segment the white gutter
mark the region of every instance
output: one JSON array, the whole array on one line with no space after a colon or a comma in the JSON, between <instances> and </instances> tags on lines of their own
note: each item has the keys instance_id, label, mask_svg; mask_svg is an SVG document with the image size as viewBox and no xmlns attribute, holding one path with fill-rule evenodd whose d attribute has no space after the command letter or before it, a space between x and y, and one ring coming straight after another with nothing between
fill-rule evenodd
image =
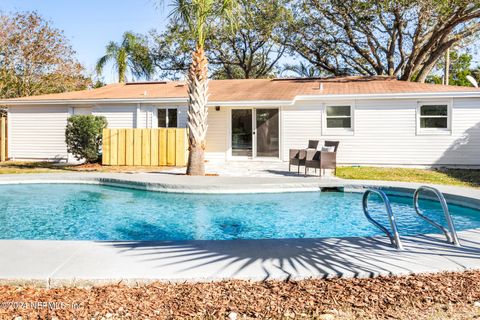
<instances>
[{"instance_id":1,"label":"white gutter","mask_svg":"<svg viewBox=\"0 0 480 320\"><path fill-rule=\"evenodd\" d=\"M354 94L332 95L300 95L295 97L294 101L298 100L301 101L324 100L344 100L351 99L362 100L385 99L405 99L428 98L480 98L480 90L476 91L478 92L473 91L469 92L440 92L418 93L401 93L371 94Z\"/></svg>"},{"instance_id":2,"label":"white gutter","mask_svg":"<svg viewBox=\"0 0 480 320\"><path fill-rule=\"evenodd\" d=\"M444 98L480 98L480 89L479 91L463 92L436 92L424 93L366 94L321 95L301 95L297 96L292 100L255 100L233 101L209 101L207 105L212 106L279 106L283 105L285 106L294 105L296 101L334 100L347 100L351 99L362 100L395 99ZM88 99L42 100L0 100L0 105L59 105L70 104L83 105L109 103L128 103L157 104L159 103L166 104L170 103L175 104L184 104L188 103L188 98L132 98L127 99Z\"/></svg>"},{"instance_id":3,"label":"white gutter","mask_svg":"<svg viewBox=\"0 0 480 320\"><path fill-rule=\"evenodd\" d=\"M108 104L115 103L131 103L135 104L140 103L144 104L155 103L187 103L189 99L185 98L136 98L132 99L131 98L127 99L69 99L61 100L57 99L47 100L48 99L40 100L0 100L0 105L45 105L43 104L56 105L73 104L80 105L100 104L104 103Z\"/></svg>"}]
</instances>

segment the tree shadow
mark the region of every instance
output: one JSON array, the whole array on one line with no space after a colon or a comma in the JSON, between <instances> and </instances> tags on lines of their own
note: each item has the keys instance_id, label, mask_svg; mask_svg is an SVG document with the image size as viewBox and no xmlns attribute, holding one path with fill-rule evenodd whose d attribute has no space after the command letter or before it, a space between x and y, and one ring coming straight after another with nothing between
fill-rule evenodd
<instances>
[{"instance_id":1,"label":"tree shadow","mask_svg":"<svg viewBox=\"0 0 480 320\"><path fill-rule=\"evenodd\" d=\"M466 269L471 262L478 261L480 254L480 240L463 240L463 247L459 248L445 243L442 237L421 235L414 237L404 237L405 251L398 251L391 246L385 237L371 238L280 239L256 240L202 241L137 241L101 242L107 246L113 246L118 254L134 256L139 264L147 264L167 279L198 280L246 279L257 280L291 280L307 278L354 277L371 277L380 275L405 274L436 271L443 267L452 270ZM480 239L480 231L476 232L474 239Z\"/></svg>"},{"instance_id":2,"label":"tree shadow","mask_svg":"<svg viewBox=\"0 0 480 320\"><path fill-rule=\"evenodd\" d=\"M452 143L444 152L440 158L436 161L434 166L439 168L438 170L453 178L463 182L465 182L475 187L480 187L480 121L477 124L465 131L463 135ZM444 168L447 167L451 167L452 165L460 167L472 167L471 158L476 159L477 163L473 164L479 169L462 169Z\"/></svg>"}]
</instances>

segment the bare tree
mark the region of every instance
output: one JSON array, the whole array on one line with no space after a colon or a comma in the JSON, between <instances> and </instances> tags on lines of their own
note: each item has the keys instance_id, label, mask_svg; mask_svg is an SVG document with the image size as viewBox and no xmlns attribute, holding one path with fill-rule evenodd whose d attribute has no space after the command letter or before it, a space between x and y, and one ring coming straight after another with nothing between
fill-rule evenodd
<instances>
[{"instance_id":1,"label":"bare tree","mask_svg":"<svg viewBox=\"0 0 480 320\"><path fill-rule=\"evenodd\" d=\"M480 2L468 0L400 0L396 1L386 0L369 1L365 0L300 0L294 10L295 22L290 26L293 34L288 46L318 68L334 75L358 74L367 75L383 75L396 76L403 80L424 82L426 78L436 63L451 46L468 43L480 32Z\"/></svg>"}]
</instances>

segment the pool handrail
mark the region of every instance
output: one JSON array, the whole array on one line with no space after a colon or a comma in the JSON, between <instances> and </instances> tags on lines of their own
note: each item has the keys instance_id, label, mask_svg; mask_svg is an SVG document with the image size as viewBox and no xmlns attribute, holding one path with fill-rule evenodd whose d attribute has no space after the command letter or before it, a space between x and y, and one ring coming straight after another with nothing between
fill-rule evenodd
<instances>
[{"instance_id":1,"label":"pool handrail","mask_svg":"<svg viewBox=\"0 0 480 320\"><path fill-rule=\"evenodd\" d=\"M447 241L455 246L460 247L461 245L458 238L451 215L449 211L448 205L444 196L438 189L430 186L419 186L414 193L413 198L413 202L416 213L423 219L444 233L447 239ZM429 191L435 195L438 199L442 207L443 212L448 226L448 230L444 227L438 223L425 216L421 211L419 207L419 196L421 191Z\"/></svg>"},{"instance_id":2,"label":"pool handrail","mask_svg":"<svg viewBox=\"0 0 480 320\"><path fill-rule=\"evenodd\" d=\"M392 211L390 202L387 196L383 191L375 189L367 189L363 195L362 204L364 213L367 219L373 224L387 235L390 240L391 244L398 250L403 250L403 245L400 238L395 218L395 216ZM368 199L370 194L374 193L378 195L382 198L384 203L386 211L387 212L392 232L383 226L378 222L372 218L368 209Z\"/></svg>"}]
</instances>

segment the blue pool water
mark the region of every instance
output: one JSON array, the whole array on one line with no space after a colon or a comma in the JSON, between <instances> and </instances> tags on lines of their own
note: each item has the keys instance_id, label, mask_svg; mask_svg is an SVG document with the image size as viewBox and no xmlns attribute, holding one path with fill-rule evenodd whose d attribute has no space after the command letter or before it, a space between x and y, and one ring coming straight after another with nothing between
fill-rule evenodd
<instances>
[{"instance_id":1,"label":"blue pool water","mask_svg":"<svg viewBox=\"0 0 480 320\"><path fill-rule=\"evenodd\" d=\"M338 237L382 235L379 231L364 218L361 204L361 193L324 192L236 195L210 195L170 194L91 185L51 184L30 185L0 185L0 239L116 240L209 240ZM436 233L435 229L415 215L411 198L390 196L393 210L397 217L400 235L410 235L424 233ZM460 230L480 227L480 212L472 209L450 205L456 227ZM387 224L382 203L372 196L371 206L372 215ZM438 203L424 200L420 203L429 216L436 215L442 219L441 209Z\"/></svg>"}]
</instances>

